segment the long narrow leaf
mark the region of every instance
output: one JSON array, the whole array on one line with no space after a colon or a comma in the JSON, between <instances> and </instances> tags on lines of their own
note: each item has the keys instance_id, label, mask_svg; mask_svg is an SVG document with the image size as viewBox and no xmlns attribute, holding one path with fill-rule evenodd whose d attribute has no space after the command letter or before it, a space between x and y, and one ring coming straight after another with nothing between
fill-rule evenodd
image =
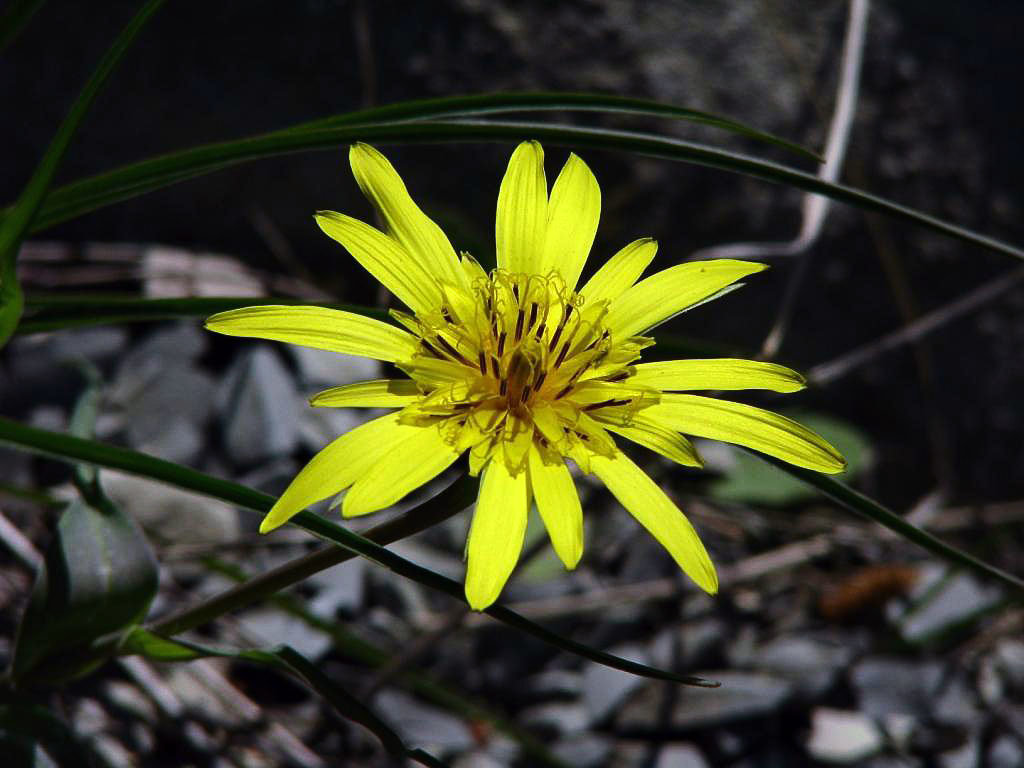
<instances>
[{"instance_id":1,"label":"long narrow leaf","mask_svg":"<svg viewBox=\"0 0 1024 768\"><path fill-rule=\"evenodd\" d=\"M1024 249L972 231L858 189L821 180L814 175L762 159L701 144L653 134L543 123L482 121L437 121L372 124L297 131L289 129L239 140L204 145L148 159L61 187L48 197L35 222L36 231L121 200L128 199L171 184L251 160L301 151L334 149L339 145L361 140L385 143L504 142L532 138L559 145L621 151L709 166L815 192L867 210L880 212L997 252L1024 259Z\"/></svg>"},{"instance_id":2,"label":"long narrow leaf","mask_svg":"<svg viewBox=\"0 0 1024 768\"><path fill-rule=\"evenodd\" d=\"M4 50L19 34L31 18L44 4L45 0L11 0L0 16L0 53Z\"/></svg>"},{"instance_id":3,"label":"long narrow leaf","mask_svg":"<svg viewBox=\"0 0 1024 768\"><path fill-rule=\"evenodd\" d=\"M818 162L824 161L815 153L797 144L723 116L652 100L603 94L568 92L506 92L477 94L408 101L332 116L300 125L292 129L296 131L318 130L330 127L473 117L521 112L591 112L677 119L718 128L782 148Z\"/></svg>"},{"instance_id":4,"label":"long narrow leaf","mask_svg":"<svg viewBox=\"0 0 1024 768\"><path fill-rule=\"evenodd\" d=\"M949 563L963 566L986 578L995 580L1017 591L1024 591L1024 580L985 562L966 552L946 543L929 533L914 525L869 497L825 475L790 465L779 460L753 451L748 452L816 489L847 509L882 525Z\"/></svg>"},{"instance_id":5,"label":"long narrow leaf","mask_svg":"<svg viewBox=\"0 0 1024 768\"><path fill-rule=\"evenodd\" d=\"M148 0L123 30L103 57L62 123L17 202L0 223L0 281L4 282L0 294L0 328L0 347L7 340L21 312L20 292L11 287L11 281L17 282L14 265L20 243L30 227L51 184L57 169L72 139L88 110L142 27L159 8L165 0Z\"/></svg>"},{"instance_id":6,"label":"long narrow leaf","mask_svg":"<svg viewBox=\"0 0 1024 768\"><path fill-rule=\"evenodd\" d=\"M244 486L131 450L31 427L0 417L0 441L66 460L86 461L167 482L181 488L198 492L262 513L268 512L274 501L273 497ZM292 522L319 536L380 564L402 575L462 600L463 590L460 584L404 559L368 539L306 511L292 518ZM714 687L718 684L698 677L679 675L624 659L561 636L501 606L492 606L485 611L493 617L532 635L561 649L607 666L641 676L701 687Z\"/></svg>"}]
</instances>

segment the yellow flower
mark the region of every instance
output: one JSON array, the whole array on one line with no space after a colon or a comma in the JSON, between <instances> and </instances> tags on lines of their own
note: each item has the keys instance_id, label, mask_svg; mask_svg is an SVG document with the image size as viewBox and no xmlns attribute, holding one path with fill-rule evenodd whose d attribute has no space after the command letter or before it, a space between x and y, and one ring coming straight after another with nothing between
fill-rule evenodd
<instances>
[{"instance_id":1,"label":"yellow flower","mask_svg":"<svg viewBox=\"0 0 1024 768\"><path fill-rule=\"evenodd\" d=\"M307 506L345 490L341 513L348 518L384 509L441 473L467 451L470 474L482 476L467 545L466 597L473 608L484 609L498 597L520 556L530 503L535 503L558 556L568 569L576 567L583 549L582 508L566 460L600 479L623 506L666 548L681 568L706 592L717 592L716 572L695 530L671 499L620 449L613 435L629 439L682 465L701 467L700 457L682 433L740 444L812 470L835 473L845 468L841 455L822 438L791 420L760 408L683 392L706 390L764 389L792 393L805 385L801 375L779 365L734 359L702 359L639 363L640 351L655 342L641 334L766 266L734 259L684 263L638 280L657 252L652 239L637 240L613 255L582 288L576 288L598 226L601 193L592 172L572 153L548 194L541 145L525 141L514 151L499 191L496 218L497 269L487 274L468 252L457 256L444 232L415 205L399 175L380 152L362 143L351 147L350 164L360 188L381 214L387 232L337 212L318 212L316 222L411 310L390 313L402 328L352 313L320 307L258 306L220 313L208 319L207 328L220 333L281 341L391 362L409 378L366 381L327 390L312 397L313 406L384 407L398 410L359 426L330 443L298 474L264 519L260 531L271 531Z\"/></svg>"}]
</instances>

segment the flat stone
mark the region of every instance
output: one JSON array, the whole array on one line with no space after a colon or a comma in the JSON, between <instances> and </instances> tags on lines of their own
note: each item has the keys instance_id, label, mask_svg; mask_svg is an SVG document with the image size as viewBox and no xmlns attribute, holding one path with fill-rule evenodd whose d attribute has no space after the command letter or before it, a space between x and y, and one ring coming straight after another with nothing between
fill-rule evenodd
<instances>
[{"instance_id":1,"label":"flat stone","mask_svg":"<svg viewBox=\"0 0 1024 768\"><path fill-rule=\"evenodd\" d=\"M330 620L336 618L339 612L354 614L362 607L366 578L366 559L355 558L337 566L320 572L307 581L319 587L319 591L309 603L310 610L318 617Z\"/></svg>"},{"instance_id":2,"label":"flat stone","mask_svg":"<svg viewBox=\"0 0 1024 768\"><path fill-rule=\"evenodd\" d=\"M627 696L646 682L644 678L589 661L583 668L582 693L582 700L592 723L597 723L609 715ZM609 649L610 653L637 663L650 663L650 654L642 646L631 644Z\"/></svg>"},{"instance_id":3,"label":"flat stone","mask_svg":"<svg viewBox=\"0 0 1024 768\"><path fill-rule=\"evenodd\" d=\"M279 610L271 608L248 611L238 616L237 620L247 632L260 639L260 646L271 646L279 644L289 645L308 659L315 662L322 658L333 647L333 641L328 634L311 628L305 621Z\"/></svg>"},{"instance_id":4,"label":"flat stone","mask_svg":"<svg viewBox=\"0 0 1024 768\"><path fill-rule=\"evenodd\" d=\"M758 670L776 674L791 681L798 695L807 700L815 700L824 695L835 683L838 676L849 664L852 658L852 650L847 646L826 643L803 637L785 636L756 647L750 660Z\"/></svg>"},{"instance_id":5,"label":"flat stone","mask_svg":"<svg viewBox=\"0 0 1024 768\"><path fill-rule=\"evenodd\" d=\"M857 693L860 710L870 717L881 718L891 714L906 714L921 718L929 717L934 697L937 693L943 676L943 666L935 662L914 662L895 657L868 657L854 666L850 674L850 682Z\"/></svg>"},{"instance_id":6,"label":"flat stone","mask_svg":"<svg viewBox=\"0 0 1024 768\"><path fill-rule=\"evenodd\" d=\"M993 660L996 668L1001 674L1005 682L1012 688L1019 691L1024 691L1024 642L1014 639L1006 638L999 641L996 647Z\"/></svg>"},{"instance_id":7,"label":"flat stone","mask_svg":"<svg viewBox=\"0 0 1024 768\"><path fill-rule=\"evenodd\" d=\"M1016 739L1005 735L997 738L989 748L987 756L987 768L1020 768L1024 763L1024 749Z\"/></svg>"},{"instance_id":8,"label":"flat stone","mask_svg":"<svg viewBox=\"0 0 1024 768\"><path fill-rule=\"evenodd\" d=\"M812 717L812 729L807 744L807 749L812 758L824 762L843 765L858 764L881 751L884 745L883 733L871 719L859 712L838 710L820 707L814 710Z\"/></svg>"},{"instance_id":9,"label":"flat stone","mask_svg":"<svg viewBox=\"0 0 1024 768\"><path fill-rule=\"evenodd\" d=\"M547 728L559 734L573 734L585 731L590 721L587 710L580 702L550 702L530 707L522 711L517 719L529 727Z\"/></svg>"},{"instance_id":10,"label":"flat stone","mask_svg":"<svg viewBox=\"0 0 1024 768\"><path fill-rule=\"evenodd\" d=\"M337 353L295 345L289 345L288 350L296 362L300 380L304 386L315 387L325 387L338 386L359 381L381 378L381 367L379 362L367 358Z\"/></svg>"},{"instance_id":11,"label":"flat stone","mask_svg":"<svg viewBox=\"0 0 1024 768\"><path fill-rule=\"evenodd\" d=\"M558 741L552 748L552 752L564 762L576 768L597 768L607 765L613 746L612 740L607 737L588 733Z\"/></svg>"},{"instance_id":12,"label":"flat stone","mask_svg":"<svg viewBox=\"0 0 1024 768\"><path fill-rule=\"evenodd\" d=\"M970 736L960 748L942 753L938 756L937 763L940 768L976 768L980 765L981 757L980 741L976 736Z\"/></svg>"},{"instance_id":13,"label":"flat stone","mask_svg":"<svg viewBox=\"0 0 1024 768\"><path fill-rule=\"evenodd\" d=\"M263 345L247 353L237 362L223 382L222 395L217 399L225 404L224 445L234 461L242 465L249 465L278 456L290 454L297 444L299 396L290 374L273 351Z\"/></svg>"},{"instance_id":14,"label":"flat stone","mask_svg":"<svg viewBox=\"0 0 1024 768\"><path fill-rule=\"evenodd\" d=\"M960 627L966 622L985 613L998 604L1003 598L1003 591L997 586L983 584L971 575L963 572L954 575L939 586L939 582L946 578L946 568L933 566L926 569L911 595L912 607L898 619L897 624L901 635L906 642L913 644L922 644ZM923 602L913 602L917 595L922 596Z\"/></svg>"},{"instance_id":15,"label":"flat stone","mask_svg":"<svg viewBox=\"0 0 1024 768\"><path fill-rule=\"evenodd\" d=\"M719 681L722 685L716 689L695 688L683 686L678 689L678 698L670 719L670 725L676 731L687 732L724 725L770 715L784 705L793 694L793 687L788 681L772 675L725 670L699 671L699 676ZM658 685L648 685L624 705L616 718L616 725L620 730L645 732L657 727L664 690Z\"/></svg>"},{"instance_id":16,"label":"flat stone","mask_svg":"<svg viewBox=\"0 0 1024 768\"><path fill-rule=\"evenodd\" d=\"M692 744L682 743L680 744L669 744L662 748L655 764L655 768L710 768L708 764L700 750Z\"/></svg>"},{"instance_id":17,"label":"flat stone","mask_svg":"<svg viewBox=\"0 0 1024 768\"><path fill-rule=\"evenodd\" d=\"M382 690L374 697L373 706L401 736L409 746L421 747L432 753L451 751L464 751L474 746L473 736L468 726L462 719L421 703L406 693L390 690Z\"/></svg>"},{"instance_id":18,"label":"flat stone","mask_svg":"<svg viewBox=\"0 0 1024 768\"><path fill-rule=\"evenodd\" d=\"M582 675L575 671L556 669L550 669L539 673L529 678L526 684L531 692L539 697L572 696L579 696L582 690Z\"/></svg>"}]
</instances>

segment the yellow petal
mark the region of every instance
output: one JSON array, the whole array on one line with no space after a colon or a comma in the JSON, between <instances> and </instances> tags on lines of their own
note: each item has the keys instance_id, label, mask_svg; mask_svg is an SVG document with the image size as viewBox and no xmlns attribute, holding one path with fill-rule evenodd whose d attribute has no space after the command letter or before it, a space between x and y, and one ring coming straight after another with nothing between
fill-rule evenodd
<instances>
[{"instance_id":1,"label":"yellow petal","mask_svg":"<svg viewBox=\"0 0 1024 768\"><path fill-rule=\"evenodd\" d=\"M397 241L368 224L343 214L331 211L318 211L314 218L324 233L339 243L375 278L413 311L419 313L427 313L438 310L441 305L441 292L438 280Z\"/></svg>"},{"instance_id":2,"label":"yellow petal","mask_svg":"<svg viewBox=\"0 0 1024 768\"><path fill-rule=\"evenodd\" d=\"M561 275L568 289L575 288L595 238L601 209L601 194L597 181L585 163L575 153L570 155L553 186L547 212L547 229L544 249L538 272L543 276L553 269Z\"/></svg>"},{"instance_id":3,"label":"yellow petal","mask_svg":"<svg viewBox=\"0 0 1024 768\"><path fill-rule=\"evenodd\" d=\"M711 595L717 592L718 580L714 567L694 528L670 498L634 463L621 452L611 459L597 455L590 458L593 471L623 506L665 547L685 573L699 586Z\"/></svg>"},{"instance_id":4,"label":"yellow petal","mask_svg":"<svg viewBox=\"0 0 1024 768\"><path fill-rule=\"evenodd\" d=\"M601 420L607 429L660 454L684 466L703 467L703 462L690 441L677 432L667 429L655 421L641 414L633 416L627 423L616 423L610 420Z\"/></svg>"},{"instance_id":5,"label":"yellow petal","mask_svg":"<svg viewBox=\"0 0 1024 768\"><path fill-rule=\"evenodd\" d=\"M444 232L412 200L401 178L386 157L373 147L366 144L358 143L351 147L349 157L354 176L362 191L380 213L390 234L426 273L459 286L468 287L454 250Z\"/></svg>"},{"instance_id":6,"label":"yellow petal","mask_svg":"<svg viewBox=\"0 0 1024 768\"><path fill-rule=\"evenodd\" d=\"M512 272L538 273L545 242L547 218L547 187L543 161L543 150L540 144L534 141L520 143L513 153L499 191L496 216L496 243L498 267Z\"/></svg>"},{"instance_id":7,"label":"yellow petal","mask_svg":"<svg viewBox=\"0 0 1024 768\"><path fill-rule=\"evenodd\" d=\"M629 383L659 389L664 391L764 389L784 393L794 392L804 388L805 380L799 373L777 364L727 358L723 359L691 359L635 364L635 375L629 379Z\"/></svg>"},{"instance_id":8,"label":"yellow petal","mask_svg":"<svg viewBox=\"0 0 1024 768\"><path fill-rule=\"evenodd\" d=\"M260 524L260 533L266 533L276 528L307 507L339 492L352 484L390 449L393 442L412 428L397 424L397 414L392 413L358 426L328 444L295 477Z\"/></svg>"},{"instance_id":9,"label":"yellow petal","mask_svg":"<svg viewBox=\"0 0 1024 768\"><path fill-rule=\"evenodd\" d=\"M529 475L531 488L536 501L538 511L543 521L555 552L568 569L574 569L583 554L583 520L581 504L569 469L561 459L546 464L537 448L532 446L529 458Z\"/></svg>"},{"instance_id":10,"label":"yellow petal","mask_svg":"<svg viewBox=\"0 0 1024 768\"><path fill-rule=\"evenodd\" d=\"M622 339L644 332L714 294L734 282L746 276L766 269L766 265L729 259L719 259L680 264L657 273L641 281L612 301L606 319L606 324L616 338Z\"/></svg>"},{"instance_id":11,"label":"yellow petal","mask_svg":"<svg viewBox=\"0 0 1024 768\"><path fill-rule=\"evenodd\" d=\"M310 401L311 406L324 407L403 407L421 399L423 395L413 381L402 379L397 380L377 380L358 382L348 385L330 388L314 395Z\"/></svg>"},{"instance_id":12,"label":"yellow petal","mask_svg":"<svg viewBox=\"0 0 1024 768\"><path fill-rule=\"evenodd\" d=\"M845 469L846 463L837 450L817 434L790 419L766 410L743 404L695 395L666 393L660 404L652 406L644 412L645 416L675 430L688 434L742 445L778 458L801 467L827 473L839 473Z\"/></svg>"},{"instance_id":13,"label":"yellow petal","mask_svg":"<svg viewBox=\"0 0 1024 768\"><path fill-rule=\"evenodd\" d=\"M658 245L656 241L650 238L642 238L627 245L605 262L583 287L580 292L588 305L605 300L612 301L632 286L637 281L656 255Z\"/></svg>"},{"instance_id":14,"label":"yellow petal","mask_svg":"<svg viewBox=\"0 0 1024 768\"><path fill-rule=\"evenodd\" d=\"M502 461L491 461L482 474L478 498L467 542L467 565L465 592L468 603L475 610L483 610L496 600L512 572L522 549L527 519L527 472L512 477Z\"/></svg>"},{"instance_id":15,"label":"yellow petal","mask_svg":"<svg viewBox=\"0 0 1024 768\"><path fill-rule=\"evenodd\" d=\"M346 496L342 508L343 517L351 517L370 513L390 506L412 491L434 478L458 458L459 452L447 442L436 424L424 426L406 426L407 431L399 440L393 441L386 453L377 460L355 483Z\"/></svg>"},{"instance_id":16,"label":"yellow petal","mask_svg":"<svg viewBox=\"0 0 1024 768\"><path fill-rule=\"evenodd\" d=\"M357 355L390 362L409 360L416 351L417 341L413 336L393 326L371 318L344 311L312 306L267 305L241 308L216 314L207 319L205 326L209 330L231 336L251 337L285 342L347 354Z\"/></svg>"}]
</instances>

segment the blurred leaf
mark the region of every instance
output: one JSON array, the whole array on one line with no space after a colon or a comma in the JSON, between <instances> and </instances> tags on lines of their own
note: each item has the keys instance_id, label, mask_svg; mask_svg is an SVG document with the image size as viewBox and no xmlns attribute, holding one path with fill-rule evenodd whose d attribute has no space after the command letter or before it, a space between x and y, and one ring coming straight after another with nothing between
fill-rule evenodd
<instances>
[{"instance_id":1,"label":"blurred leaf","mask_svg":"<svg viewBox=\"0 0 1024 768\"><path fill-rule=\"evenodd\" d=\"M226 650L160 636L138 627L125 637L120 647L121 655L138 654L155 661L169 662L186 661L209 657L220 657L246 661L278 669L299 678L330 703L341 716L362 725L374 733L391 756L412 758L425 765L435 766L443 764L421 750L407 748L396 732L373 711L323 673L303 656L288 646L264 649Z\"/></svg>"},{"instance_id":2,"label":"blurred leaf","mask_svg":"<svg viewBox=\"0 0 1024 768\"><path fill-rule=\"evenodd\" d=\"M81 360L74 364L86 380L86 387L79 396L72 411L69 424L69 431L74 436L88 439L93 437L101 399L101 389L102 381L98 370L89 362ZM98 472L96 466L86 463L76 463L75 468L75 483L80 493L87 499L91 499L102 494L98 487Z\"/></svg>"},{"instance_id":3,"label":"blurred leaf","mask_svg":"<svg viewBox=\"0 0 1024 768\"><path fill-rule=\"evenodd\" d=\"M209 476L195 470L130 450L31 427L0 417L0 441L61 458L85 461L138 474L221 499L265 514L272 506L274 498L253 489L225 480ZM371 541L305 510L292 518L291 522L320 537L376 562L401 575L448 594L461 602L465 599L460 583L412 563ZM502 606L495 605L485 610L489 615L563 650L613 668L650 678L703 687L714 687L718 684L695 676L680 675L630 661L577 642L545 628Z\"/></svg>"},{"instance_id":4,"label":"blurred leaf","mask_svg":"<svg viewBox=\"0 0 1024 768\"><path fill-rule=\"evenodd\" d=\"M0 224L0 347L9 338L21 315L22 296L16 273L16 261L21 242L32 224L51 184L57 169L71 141L89 108L141 28L162 4L164 0L149 0L124 29L104 56L69 111L16 203L7 212ZM26 20L34 9L31 3L20 3L9 9L3 20L6 24L9 17L16 28L18 19Z\"/></svg>"},{"instance_id":5,"label":"blurred leaf","mask_svg":"<svg viewBox=\"0 0 1024 768\"><path fill-rule=\"evenodd\" d=\"M29 766L42 768L55 763L38 759L38 747L42 746L58 766L92 766L96 764L91 751L73 732L69 726L45 707L26 699L14 699L0 703L0 751L6 768L19 768Z\"/></svg>"},{"instance_id":6,"label":"blurred leaf","mask_svg":"<svg viewBox=\"0 0 1024 768\"><path fill-rule=\"evenodd\" d=\"M18 35L31 18L42 6L45 0L9 0L8 5L0 16L0 53L4 50Z\"/></svg>"},{"instance_id":7,"label":"blurred leaf","mask_svg":"<svg viewBox=\"0 0 1024 768\"><path fill-rule=\"evenodd\" d=\"M55 534L48 548L19 628L11 672L16 683L26 679L52 681L80 676L92 667L66 669L60 664L47 669L47 661L72 649L85 646L101 636L120 630L141 620L145 615L157 589L157 564L145 538L134 521L108 502L102 510L81 500L74 500L62 514Z\"/></svg>"},{"instance_id":8,"label":"blurred leaf","mask_svg":"<svg viewBox=\"0 0 1024 768\"><path fill-rule=\"evenodd\" d=\"M735 461L723 477L712 482L709 488L710 494L721 501L781 506L813 498L818 494L800 480L774 466L758 460L748 453L723 445ZM870 462L871 446L864 434L849 424L821 413L783 413L803 424L829 441L847 459L847 469L839 477L848 482L856 478Z\"/></svg>"},{"instance_id":9,"label":"blurred leaf","mask_svg":"<svg viewBox=\"0 0 1024 768\"><path fill-rule=\"evenodd\" d=\"M339 145L359 141L382 143L509 142L531 138L556 145L628 152L713 167L799 188L868 210L885 213L969 243L1024 260L1024 249L946 222L938 218L854 188L825 181L812 174L751 156L656 134L535 122L463 121L439 121L372 123L308 129L300 126L237 140L204 145L151 158L63 186L49 194L33 225L34 232L98 208L201 175L255 159L315 149L336 149ZM9 217L11 208L2 212Z\"/></svg>"},{"instance_id":10,"label":"blurred leaf","mask_svg":"<svg viewBox=\"0 0 1024 768\"><path fill-rule=\"evenodd\" d=\"M594 93L560 92L499 92L405 101L384 106L328 117L297 126L292 131L307 131L349 125L421 121L442 118L457 118L521 112L591 112L677 119L718 128L779 147L818 162L824 162L819 155L799 145L729 118L653 100Z\"/></svg>"},{"instance_id":11,"label":"blurred leaf","mask_svg":"<svg viewBox=\"0 0 1024 768\"><path fill-rule=\"evenodd\" d=\"M801 468L792 466L770 456L748 451L753 455L814 488L847 509L865 517L886 527L949 563L962 565L981 576L997 581L1018 591L1024 590L1024 580L983 561L964 551L950 545L914 525L869 497L825 475Z\"/></svg>"}]
</instances>

